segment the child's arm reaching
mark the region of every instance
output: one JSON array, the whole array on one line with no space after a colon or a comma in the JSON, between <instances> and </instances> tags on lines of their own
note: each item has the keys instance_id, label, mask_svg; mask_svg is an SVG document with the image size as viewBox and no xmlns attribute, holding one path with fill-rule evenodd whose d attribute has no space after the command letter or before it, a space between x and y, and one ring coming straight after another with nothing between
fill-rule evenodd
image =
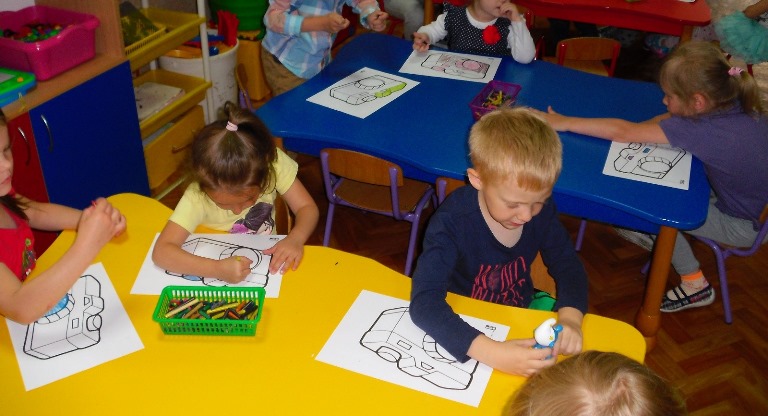
<instances>
[{"instance_id":1,"label":"child's arm reaching","mask_svg":"<svg viewBox=\"0 0 768 416\"><path fill-rule=\"evenodd\" d=\"M296 270L303 256L304 245L318 223L319 213L318 207L298 177L282 196L295 217L295 224L287 236L272 247L263 252L272 256L269 267L270 273L284 272L288 270Z\"/></svg>"},{"instance_id":2,"label":"child's arm reaching","mask_svg":"<svg viewBox=\"0 0 768 416\"><path fill-rule=\"evenodd\" d=\"M231 257L220 260L209 259L195 255L186 251L181 247L190 234L187 230L172 221L168 221L157 240L152 255L153 262L158 266L168 271L188 275L215 278L231 283L238 283L245 279L251 272L251 260L245 257Z\"/></svg>"},{"instance_id":3,"label":"child's arm reaching","mask_svg":"<svg viewBox=\"0 0 768 416\"><path fill-rule=\"evenodd\" d=\"M468 356L493 368L506 373L525 376L530 376L542 369L555 364L556 356L550 348L532 349L537 342L533 339L518 339L501 342L496 341L480 333L474 340L467 353Z\"/></svg>"},{"instance_id":4,"label":"child's arm reaching","mask_svg":"<svg viewBox=\"0 0 768 416\"><path fill-rule=\"evenodd\" d=\"M440 14L435 21L427 25L420 27L413 35L414 40L413 49L418 52L426 52L429 48L430 44L437 42L443 39L447 36L447 31L445 28L445 14Z\"/></svg>"},{"instance_id":5,"label":"child's arm reaching","mask_svg":"<svg viewBox=\"0 0 768 416\"><path fill-rule=\"evenodd\" d=\"M62 228L77 229L75 241L56 263L33 279L23 284L19 280L4 264L0 263L0 312L10 319L23 324L34 322L55 305L73 285L98 254L102 247L126 229L126 218L106 200L100 198L91 206L82 211L53 204L46 204L34 202L23 199L29 208L25 210L30 219L30 225L35 228L40 227L51 229L57 224L64 224ZM60 218L46 218L55 214L61 214Z\"/></svg>"},{"instance_id":6,"label":"child's arm reaching","mask_svg":"<svg viewBox=\"0 0 768 416\"><path fill-rule=\"evenodd\" d=\"M418 52L425 52L429 49L430 41L429 37L426 33L420 32L415 32L413 35L413 49Z\"/></svg>"},{"instance_id":7,"label":"child's arm reaching","mask_svg":"<svg viewBox=\"0 0 768 416\"><path fill-rule=\"evenodd\" d=\"M557 131L567 131L624 143L636 142L647 143L669 143L665 134L657 122L669 116L662 115L646 122L637 123L615 118L589 118L571 117L556 113L550 105L547 113L533 109L532 111L545 120Z\"/></svg>"},{"instance_id":8,"label":"child's arm reaching","mask_svg":"<svg viewBox=\"0 0 768 416\"><path fill-rule=\"evenodd\" d=\"M38 202L29 200L23 197L20 198L28 208L25 211L29 219L30 226L35 229L47 231L76 230L82 215L82 210L56 204Z\"/></svg>"}]
</instances>

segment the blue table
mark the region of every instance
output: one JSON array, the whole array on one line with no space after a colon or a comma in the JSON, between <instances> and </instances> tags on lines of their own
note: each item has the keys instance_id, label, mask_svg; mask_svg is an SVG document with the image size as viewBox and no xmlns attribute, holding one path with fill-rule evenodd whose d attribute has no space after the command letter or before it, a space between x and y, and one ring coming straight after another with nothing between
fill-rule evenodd
<instances>
[{"instance_id":1,"label":"blue table","mask_svg":"<svg viewBox=\"0 0 768 416\"><path fill-rule=\"evenodd\" d=\"M411 52L411 43L396 37L378 34L359 35L340 50L334 61L319 74L293 90L272 99L256 111L276 136L283 137L287 149L317 156L323 147L339 147L362 151L394 161L401 165L406 176L430 182L441 176L463 178L469 165L467 139L473 120L468 104L483 87L481 83L397 73ZM660 322L659 306L666 284L676 232L699 227L706 218L709 188L701 163L694 158L691 172L690 189L686 191L603 175L602 171L610 145L608 141L571 133L560 133L564 148L563 170L554 190L554 198L560 211L569 215L659 234L643 304L637 316L636 324L652 348ZM517 104L545 110L548 105L565 114L589 117L616 117L636 121L646 120L665 111L662 92L656 84L602 77L539 61L524 65L505 57L494 78L522 85ZM365 119L360 119L305 100L364 66L418 81L419 85Z\"/></svg>"}]
</instances>

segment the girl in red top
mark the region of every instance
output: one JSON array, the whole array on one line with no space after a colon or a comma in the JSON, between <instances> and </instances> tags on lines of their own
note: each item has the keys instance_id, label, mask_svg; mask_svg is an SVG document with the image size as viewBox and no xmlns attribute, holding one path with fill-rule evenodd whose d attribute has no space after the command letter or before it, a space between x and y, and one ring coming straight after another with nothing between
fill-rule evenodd
<instances>
[{"instance_id":1,"label":"girl in red top","mask_svg":"<svg viewBox=\"0 0 768 416\"><path fill-rule=\"evenodd\" d=\"M61 300L85 270L93 261L102 247L126 228L126 218L107 201L100 197L92 206L83 211L59 205L32 201L14 192L12 188L13 159L7 123L4 115L0 112L0 314L20 323L27 324L36 321ZM78 233L73 244L55 264L27 283L22 284L35 266L36 260L33 235L30 227L43 230L77 229Z\"/></svg>"}]
</instances>

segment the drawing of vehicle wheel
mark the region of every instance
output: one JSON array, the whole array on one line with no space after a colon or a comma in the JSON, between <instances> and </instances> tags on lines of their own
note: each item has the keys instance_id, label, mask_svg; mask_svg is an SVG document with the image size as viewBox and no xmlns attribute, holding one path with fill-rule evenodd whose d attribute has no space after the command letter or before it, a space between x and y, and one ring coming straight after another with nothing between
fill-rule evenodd
<instances>
[{"instance_id":1,"label":"drawing of vehicle wheel","mask_svg":"<svg viewBox=\"0 0 768 416\"><path fill-rule=\"evenodd\" d=\"M244 257L250 259L252 262L250 267L252 271L261 264L263 257L262 253L254 249L246 247L237 247L231 250L226 250L222 252L220 259L223 259L233 257Z\"/></svg>"},{"instance_id":2,"label":"drawing of vehicle wheel","mask_svg":"<svg viewBox=\"0 0 768 416\"><path fill-rule=\"evenodd\" d=\"M637 163L637 167L643 171L653 175L663 175L670 171L672 167L671 161L665 158L657 157L646 157L641 159Z\"/></svg>"},{"instance_id":3,"label":"drawing of vehicle wheel","mask_svg":"<svg viewBox=\"0 0 768 416\"><path fill-rule=\"evenodd\" d=\"M401 359L402 355L398 352L391 348L383 346L376 351L377 354L386 361L394 363Z\"/></svg>"}]
</instances>

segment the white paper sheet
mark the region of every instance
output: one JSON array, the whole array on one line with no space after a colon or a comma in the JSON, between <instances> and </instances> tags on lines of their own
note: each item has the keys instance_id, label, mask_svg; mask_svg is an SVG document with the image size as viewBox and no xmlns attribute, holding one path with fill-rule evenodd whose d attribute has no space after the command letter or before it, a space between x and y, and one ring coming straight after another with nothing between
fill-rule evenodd
<instances>
[{"instance_id":1,"label":"white paper sheet","mask_svg":"<svg viewBox=\"0 0 768 416\"><path fill-rule=\"evenodd\" d=\"M67 302L57 313L44 317L30 325L22 325L6 319L7 324L26 390L31 390L142 349L143 345L118 296L102 264L98 263L89 267L69 292ZM72 392L72 394L86 394L86 392Z\"/></svg>"},{"instance_id":2,"label":"white paper sheet","mask_svg":"<svg viewBox=\"0 0 768 416\"><path fill-rule=\"evenodd\" d=\"M320 361L429 394L477 407L486 388L492 372L491 368L474 360L463 363L457 361L412 322L408 310L409 302L399 299L363 290L315 359ZM510 327L462 315L464 320L493 339L500 341L506 339Z\"/></svg>"},{"instance_id":3,"label":"white paper sheet","mask_svg":"<svg viewBox=\"0 0 768 416\"><path fill-rule=\"evenodd\" d=\"M365 67L351 74L331 86L307 99L307 101L345 113L363 119L386 105L416 86L418 82Z\"/></svg>"},{"instance_id":4,"label":"white paper sheet","mask_svg":"<svg viewBox=\"0 0 768 416\"><path fill-rule=\"evenodd\" d=\"M603 170L603 174L643 182L685 190L688 190L689 186L692 156L682 149L662 144L624 143L612 142Z\"/></svg>"},{"instance_id":5,"label":"white paper sheet","mask_svg":"<svg viewBox=\"0 0 768 416\"><path fill-rule=\"evenodd\" d=\"M493 80L501 62L501 58L476 55L454 53L445 51L430 50L422 53L413 51L401 68L399 72L404 73L429 76L484 83Z\"/></svg>"},{"instance_id":6,"label":"white paper sheet","mask_svg":"<svg viewBox=\"0 0 768 416\"><path fill-rule=\"evenodd\" d=\"M167 271L155 265L151 257L157 239L157 235L149 249L136 280L131 290L131 294L159 295L166 286L175 285L179 286L250 287L265 287L265 297L278 298L283 274L273 274L269 272L270 255L264 255L263 250L270 248L286 236L283 235L225 234L191 234L182 248L199 256L214 259L221 259L236 256L243 256L252 260L251 273L243 282L233 285L217 279L183 275Z\"/></svg>"}]
</instances>

